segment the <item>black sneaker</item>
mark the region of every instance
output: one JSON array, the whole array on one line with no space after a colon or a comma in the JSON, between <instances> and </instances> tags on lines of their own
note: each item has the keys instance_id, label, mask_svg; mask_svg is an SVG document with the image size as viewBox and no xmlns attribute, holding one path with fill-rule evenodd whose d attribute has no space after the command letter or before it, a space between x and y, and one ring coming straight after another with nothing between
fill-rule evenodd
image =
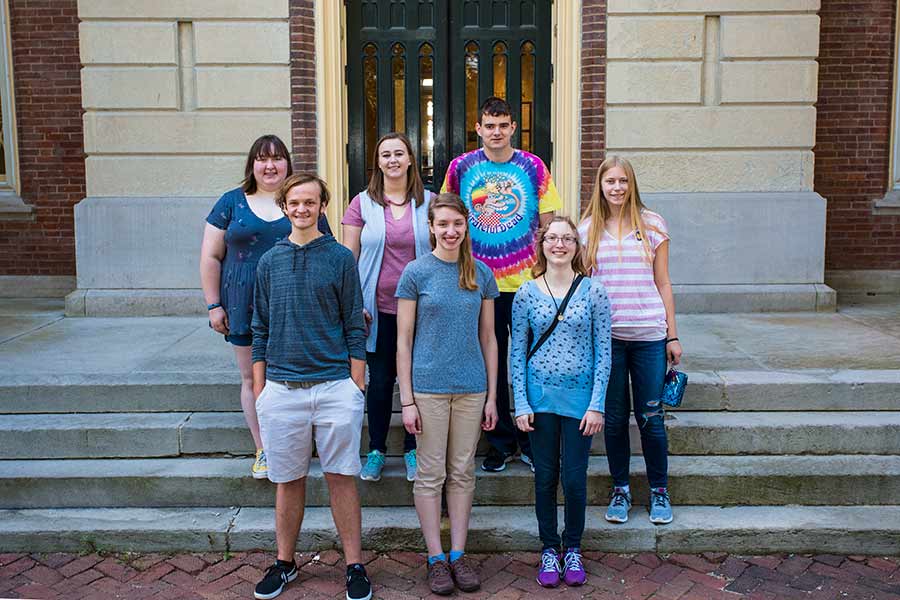
<instances>
[{"instance_id":1,"label":"black sneaker","mask_svg":"<svg viewBox=\"0 0 900 600\"><path fill-rule=\"evenodd\" d=\"M283 590L286 584L296 579L298 575L298 572L294 561L288 562L280 560L276 560L275 564L268 568L264 577L257 585L255 589L254 597L259 600L266 600L277 597Z\"/></svg>"},{"instance_id":2,"label":"black sneaker","mask_svg":"<svg viewBox=\"0 0 900 600\"><path fill-rule=\"evenodd\" d=\"M492 447L485 458L481 466L482 471L495 472L503 471L506 467L506 463L513 459L512 454L506 454Z\"/></svg>"},{"instance_id":3,"label":"black sneaker","mask_svg":"<svg viewBox=\"0 0 900 600\"><path fill-rule=\"evenodd\" d=\"M346 600L370 600L372 597L371 584L366 573L365 567L361 563L356 563L347 566L347 585Z\"/></svg>"}]
</instances>

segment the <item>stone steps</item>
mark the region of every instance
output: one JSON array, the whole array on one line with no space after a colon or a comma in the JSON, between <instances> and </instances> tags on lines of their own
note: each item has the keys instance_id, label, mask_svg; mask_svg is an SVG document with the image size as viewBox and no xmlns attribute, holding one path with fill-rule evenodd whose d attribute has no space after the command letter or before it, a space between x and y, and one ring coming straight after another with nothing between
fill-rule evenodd
<instances>
[{"instance_id":1,"label":"stone steps","mask_svg":"<svg viewBox=\"0 0 900 600\"><path fill-rule=\"evenodd\" d=\"M209 372L156 372L51 374L45 373L5 374L0 384L0 414L126 412L210 412L239 410L238 377L233 371ZM815 411L900 411L900 370L842 370L808 369L797 371L738 370L689 371L690 382L685 397L685 411L795 411L799 407Z\"/></svg>"},{"instance_id":2,"label":"stone steps","mask_svg":"<svg viewBox=\"0 0 900 600\"><path fill-rule=\"evenodd\" d=\"M633 507L628 524L614 525L603 521L603 507L588 507L583 546L591 551L681 553L716 551L751 554L775 552L892 555L900 548L900 506L833 506L799 507L769 506L747 507L675 506L676 521L663 527L650 525L643 507ZM239 551L274 548L274 514L270 508L216 508L0 510L0 548L8 552L96 552ZM467 547L470 552L532 551L540 547L533 507L475 507L472 512ZM366 508L363 512L363 547L373 551L422 550L424 546L414 510L410 507ZM307 508L297 547L299 551L319 551L339 546L329 508ZM448 525L444 519L443 532L447 537Z\"/></svg>"},{"instance_id":3,"label":"stone steps","mask_svg":"<svg viewBox=\"0 0 900 600\"><path fill-rule=\"evenodd\" d=\"M242 412L170 412L166 413L122 413L24 414L4 415L0 423L0 459L101 458L139 458L202 455L251 455L254 449ZM758 455L900 454L900 412L699 412L682 410L669 414L667 419L670 455ZM400 455L404 430L399 415L394 414L388 440L389 454ZM631 437L634 453L640 453L640 441L636 426L632 423ZM605 454L602 434L594 437L593 454ZM361 449L364 454L368 448L368 431L364 426ZM486 453L487 444L483 438L478 452Z\"/></svg>"},{"instance_id":4,"label":"stone steps","mask_svg":"<svg viewBox=\"0 0 900 600\"><path fill-rule=\"evenodd\" d=\"M273 506L275 486L249 477L250 458L171 458L163 459L31 460L0 460L0 508L153 507L204 507L213 503L234 506ZM675 505L753 506L758 505L893 505L900 496L900 456L856 455L823 456L672 456L669 460L670 491ZM512 506L533 504L533 477L529 469L516 460L502 473L485 473L478 469L475 504L483 506ZM363 506L411 506L411 489L399 460L389 460L381 482L359 484ZM591 457L588 472L588 505L606 505L611 482L605 457ZM326 485L316 460L308 478L307 506L324 506L328 504ZM648 495L643 459L634 456L631 466L633 493L637 503L644 502Z\"/></svg>"}]
</instances>

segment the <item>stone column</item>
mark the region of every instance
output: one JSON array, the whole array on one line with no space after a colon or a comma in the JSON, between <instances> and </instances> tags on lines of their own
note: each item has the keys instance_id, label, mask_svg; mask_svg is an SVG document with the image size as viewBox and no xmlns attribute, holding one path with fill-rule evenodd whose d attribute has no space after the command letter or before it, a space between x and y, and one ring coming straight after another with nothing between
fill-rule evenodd
<instances>
[{"instance_id":1,"label":"stone column","mask_svg":"<svg viewBox=\"0 0 900 600\"><path fill-rule=\"evenodd\" d=\"M291 146L291 105L288 0L79 0L87 189L87 197L76 206L76 252L78 289L67 297L67 315L141 315L197 313L204 305L199 286L198 256L205 216L219 195L241 182L248 147L260 134L275 133Z\"/></svg>"},{"instance_id":2,"label":"stone column","mask_svg":"<svg viewBox=\"0 0 900 600\"><path fill-rule=\"evenodd\" d=\"M835 293L824 285L825 200L813 191L813 157L819 28L819 0L610 0L608 22L607 153L624 155L634 163L644 202L667 218L672 236L670 265L680 311L833 310Z\"/></svg>"}]
</instances>

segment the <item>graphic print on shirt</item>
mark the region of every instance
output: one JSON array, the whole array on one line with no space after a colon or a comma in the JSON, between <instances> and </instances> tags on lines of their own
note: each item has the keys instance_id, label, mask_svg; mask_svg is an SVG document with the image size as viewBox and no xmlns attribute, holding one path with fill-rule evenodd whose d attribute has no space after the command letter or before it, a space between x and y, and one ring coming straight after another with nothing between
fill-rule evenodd
<instances>
[{"instance_id":1,"label":"graphic print on shirt","mask_svg":"<svg viewBox=\"0 0 900 600\"><path fill-rule=\"evenodd\" d=\"M548 195L548 187L552 186L549 172L539 158L529 153L517 150L509 161L504 163L491 162L480 149L460 156L450 164L444 190L458 193L470 209L469 222L474 256L490 267L502 289L507 287L514 291L522 281L515 280L505 287L503 279L517 277L535 264L534 233L538 229L541 198ZM550 211L555 209L558 198L553 187L551 203Z\"/></svg>"}]
</instances>

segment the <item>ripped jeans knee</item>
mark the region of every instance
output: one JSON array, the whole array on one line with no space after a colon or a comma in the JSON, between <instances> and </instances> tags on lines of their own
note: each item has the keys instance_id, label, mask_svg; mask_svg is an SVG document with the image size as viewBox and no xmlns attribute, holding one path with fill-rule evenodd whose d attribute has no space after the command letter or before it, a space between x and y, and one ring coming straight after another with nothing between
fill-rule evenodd
<instances>
[{"instance_id":1,"label":"ripped jeans knee","mask_svg":"<svg viewBox=\"0 0 900 600\"><path fill-rule=\"evenodd\" d=\"M650 429L652 433L656 433L657 429L665 430L664 417L665 419L665 412L664 407L660 399L648 401L643 411L638 416L638 424L640 430Z\"/></svg>"}]
</instances>

